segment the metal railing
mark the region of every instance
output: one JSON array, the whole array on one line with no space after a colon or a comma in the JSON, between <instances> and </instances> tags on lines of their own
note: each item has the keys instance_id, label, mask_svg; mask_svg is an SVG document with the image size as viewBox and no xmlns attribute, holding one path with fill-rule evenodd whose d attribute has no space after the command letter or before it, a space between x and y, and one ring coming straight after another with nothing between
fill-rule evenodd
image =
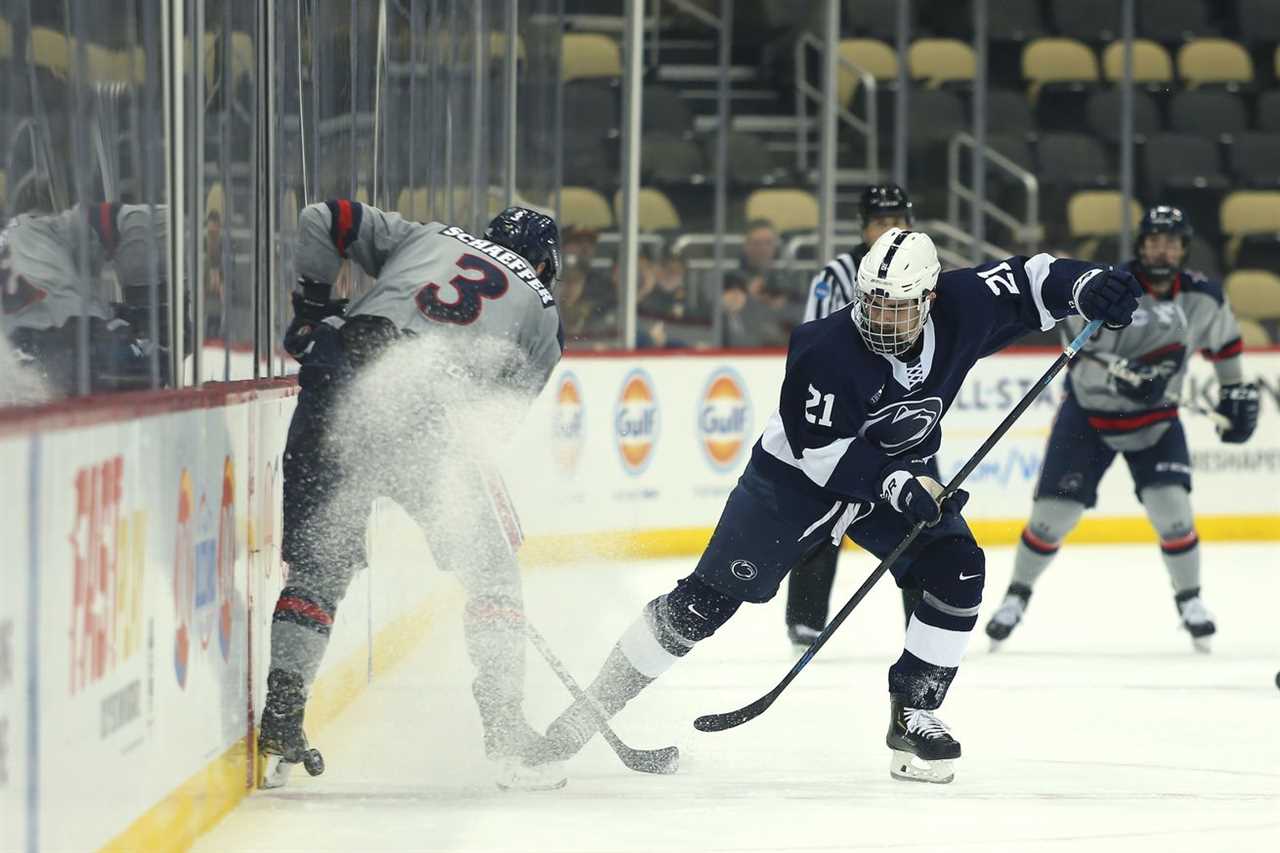
<instances>
[{"instance_id":1,"label":"metal railing","mask_svg":"<svg viewBox=\"0 0 1280 853\"><path fill-rule=\"evenodd\" d=\"M1025 190L1025 217L1021 219L987 199L983 200L981 210L987 216L1010 229L1016 242L1028 252L1035 252L1043 238L1043 229L1039 220L1039 183L1035 175L990 147L986 147L980 152L984 162L1015 179ZM965 202L971 206L977 203L977 194L960 179L961 148L973 152L977 143L969 133L957 133L951 139L948 146L948 220L950 228L960 236L953 239L972 244L973 240L960 225L960 202ZM978 247L984 251L992 244L981 241ZM998 257L1008 256L1006 252Z\"/></svg>"},{"instance_id":2,"label":"metal railing","mask_svg":"<svg viewBox=\"0 0 1280 853\"><path fill-rule=\"evenodd\" d=\"M871 175L879 172L877 80L869 71L843 57L837 57L838 67L855 74L866 93L867 115L865 120L852 112L841 103L836 106L837 119L864 137L866 150L865 170ZM807 82L805 48L811 47L821 51L824 43L808 32L797 39L794 50L796 97L796 134L797 168L802 172L809 170L808 103L811 99L821 104L823 91Z\"/></svg>"}]
</instances>

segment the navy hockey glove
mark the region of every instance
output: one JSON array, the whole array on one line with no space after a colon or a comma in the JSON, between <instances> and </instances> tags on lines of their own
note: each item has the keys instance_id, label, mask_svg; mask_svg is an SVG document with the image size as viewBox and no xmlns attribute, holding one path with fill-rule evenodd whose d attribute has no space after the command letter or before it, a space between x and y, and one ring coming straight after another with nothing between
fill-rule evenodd
<instances>
[{"instance_id":1,"label":"navy hockey glove","mask_svg":"<svg viewBox=\"0 0 1280 853\"><path fill-rule=\"evenodd\" d=\"M1257 383L1237 383L1223 386L1220 390L1220 399L1215 411L1227 418L1231 424L1230 429L1220 430L1220 438L1225 443L1243 443L1249 439L1256 428L1259 414L1260 395Z\"/></svg>"},{"instance_id":2,"label":"navy hockey glove","mask_svg":"<svg viewBox=\"0 0 1280 853\"><path fill-rule=\"evenodd\" d=\"M1131 274L1121 270L1110 269L1091 275L1087 272L1073 287L1073 301L1080 314L1087 320L1101 319L1106 327L1114 330L1128 326L1143 294L1141 286Z\"/></svg>"},{"instance_id":3,"label":"navy hockey glove","mask_svg":"<svg viewBox=\"0 0 1280 853\"><path fill-rule=\"evenodd\" d=\"M340 330L344 349L351 367L357 369L373 361L384 352L391 343L400 337L400 332L393 322L385 317L361 314L348 318Z\"/></svg>"},{"instance_id":4,"label":"navy hockey glove","mask_svg":"<svg viewBox=\"0 0 1280 853\"><path fill-rule=\"evenodd\" d=\"M931 477L924 475L918 476L906 469L895 469L886 474L881 482L881 497L913 524L922 522L931 527L940 521L944 512L959 515L970 495L960 488L946 498L943 505L939 505L938 498L945 488Z\"/></svg>"},{"instance_id":5,"label":"navy hockey glove","mask_svg":"<svg viewBox=\"0 0 1280 853\"><path fill-rule=\"evenodd\" d=\"M286 331L283 348L301 363L315 348L314 336L328 318L342 318L348 304L347 300L330 300L331 286L304 278L299 278L297 288L291 294L294 316Z\"/></svg>"}]
</instances>

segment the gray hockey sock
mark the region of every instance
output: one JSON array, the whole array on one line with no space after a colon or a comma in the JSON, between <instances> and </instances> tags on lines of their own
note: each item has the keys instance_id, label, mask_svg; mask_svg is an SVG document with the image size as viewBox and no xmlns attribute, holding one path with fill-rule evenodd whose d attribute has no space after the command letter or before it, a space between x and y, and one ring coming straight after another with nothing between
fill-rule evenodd
<instances>
[{"instance_id":1,"label":"gray hockey sock","mask_svg":"<svg viewBox=\"0 0 1280 853\"><path fill-rule=\"evenodd\" d=\"M1084 511L1084 506L1078 502L1054 498L1041 498L1034 501L1031 516L1021 535L1016 551L1012 583L1031 588L1055 557L1065 536L1075 527Z\"/></svg>"},{"instance_id":2,"label":"gray hockey sock","mask_svg":"<svg viewBox=\"0 0 1280 853\"><path fill-rule=\"evenodd\" d=\"M1140 497L1150 520L1159 535L1162 555L1175 594L1201 587L1199 541L1196 533L1188 492L1179 485L1167 484L1145 488Z\"/></svg>"}]
</instances>

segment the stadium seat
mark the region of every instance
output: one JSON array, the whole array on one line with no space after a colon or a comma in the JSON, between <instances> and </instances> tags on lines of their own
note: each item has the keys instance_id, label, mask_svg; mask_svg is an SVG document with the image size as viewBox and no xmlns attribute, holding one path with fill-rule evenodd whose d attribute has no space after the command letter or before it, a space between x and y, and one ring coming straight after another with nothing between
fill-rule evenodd
<instances>
[{"instance_id":1,"label":"stadium seat","mask_svg":"<svg viewBox=\"0 0 1280 853\"><path fill-rule=\"evenodd\" d=\"M1030 172L1035 173L1035 165L1034 156L1025 134L1017 133L1000 133L988 135L987 140L987 146L991 149L1011 160L1017 165Z\"/></svg>"},{"instance_id":2,"label":"stadium seat","mask_svg":"<svg viewBox=\"0 0 1280 853\"><path fill-rule=\"evenodd\" d=\"M591 145L597 145L607 138L616 138L620 133L620 106L616 89L599 81L581 81L568 84L563 87L563 107L565 146L570 149Z\"/></svg>"},{"instance_id":3,"label":"stadium seat","mask_svg":"<svg viewBox=\"0 0 1280 853\"><path fill-rule=\"evenodd\" d=\"M1044 133L1039 140L1038 149L1039 173L1043 183L1070 187L1109 186L1115 183L1115 171L1106 151L1097 139L1082 133Z\"/></svg>"},{"instance_id":4,"label":"stadium seat","mask_svg":"<svg viewBox=\"0 0 1280 853\"><path fill-rule=\"evenodd\" d=\"M1027 134L1035 131L1035 123L1031 107L1024 92L1001 89L990 89L987 94L987 123L992 133L1009 134Z\"/></svg>"},{"instance_id":5,"label":"stadium seat","mask_svg":"<svg viewBox=\"0 0 1280 853\"><path fill-rule=\"evenodd\" d=\"M642 139L641 163L642 175L646 181L658 184L688 184L705 182L708 171L702 152L696 143L679 135L664 133L647 133Z\"/></svg>"},{"instance_id":6,"label":"stadium seat","mask_svg":"<svg viewBox=\"0 0 1280 853\"><path fill-rule=\"evenodd\" d=\"M1264 326L1255 320L1244 318L1237 318L1237 322L1243 343L1246 348L1261 347L1269 347L1273 343Z\"/></svg>"},{"instance_id":7,"label":"stadium seat","mask_svg":"<svg viewBox=\"0 0 1280 853\"><path fill-rule=\"evenodd\" d=\"M1112 144L1119 144L1121 132L1121 92L1114 88L1091 93L1086 104L1086 115L1089 128L1096 134ZM1150 94L1136 88L1133 93L1134 120L1133 125L1135 135L1140 139L1161 130L1161 120L1158 107Z\"/></svg>"},{"instance_id":8,"label":"stadium seat","mask_svg":"<svg viewBox=\"0 0 1280 853\"><path fill-rule=\"evenodd\" d=\"M1219 38L1199 38L1185 44L1177 51L1177 67L1179 76L1190 89L1207 84L1247 84L1254 82L1254 72L1251 58L1243 46L1231 40Z\"/></svg>"},{"instance_id":9,"label":"stadium seat","mask_svg":"<svg viewBox=\"0 0 1280 853\"><path fill-rule=\"evenodd\" d=\"M1280 276L1265 270L1248 270L1242 269L1231 272L1225 283L1227 296L1234 313L1239 317L1256 320L1280 318Z\"/></svg>"},{"instance_id":10,"label":"stadium seat","mask_svg":"<svg viewBox=\"0 0 1280 853\"><path fill-rule=\"evenodd\" d=\"M681 219L670 199L658 188L641 187L637 201L639 228L641 232L670 231L681 229ZM618 190L613 197L613 210L617 222L622 223L622 191Z\"/></svg>"},{"instance_id":11,"label":"stadium seat","mask_svg":"<svg viewBox=\"0 0 1280 853\"><path fill-rule=\"evenodd\" d=\"M973 82L976 70L976 60L973 48L962 40L942 38L921 38L913 42L909 49L908 58L911 77L921 81L930 88L936 88L946 83L961 82Z\"/></svg>"},{"instance_id":12,"label":"stadium seat","mask_svg":"<svg viewBox=\"0 0 1280 853\"><path fill-rule=\"evenodd\" d=\"M969 131L970 124L962 101L958 95L950 91L931 89L917 89L912 91L908 103L908 129L910 170L913 181L944 181L947 165L947 146L953 134Z\"/></svg>"},{"instance_id":13,"label":"stadium seat","mask_svg":"<svg viewBox=\"0 0 1280 853\"><path fill-rule=\"evenodd\" d=\"M1201 136L1179 133L1161 133L1151 136L1143 150L1143 162L1146 179L1146 197L1151 198L1165 197L1170 189L1202 188L1225 190L1230 183L1223 174L1217 146L1211 141Z\"/></svg>"},{"instance_id":14,"label":"stadium seat","mask_svg":"<svg viewBox=\"0 0 1280 853\"><path fill-rule=\"evenodd\" d=\"M746 199L745 212L747 220L766 219L772 222L779 232L812 231L818 227L819 211L817 200L810 191L802 189L771 188L756 190Z\"/></svg>"},{"instance_id":15,"label":"stadium seat","mask_svg":"<svg viewBox=\"0 0 1280 853\"><path fill-rule=\"evenodd\" d=\"M1091 237L1119 234L1122 226L1123 198L1121 192L1108 190L1089 190L1075 193L1069 198L1067 208L1068 232L1072 238ZM1135 229L1143 214L1141 206L1136 200L1130 199L1129 216L1131 229Z\"/></svg>"},{"instance_id":16,"label":"stadium seat","mask_svg":"<svg viewBox=\"0 0 1280 853\"><path fill-rule=\"evenodd\" d=\"M1256 188L1280 188L1280 132L1251 132L1238 135L1230 149L1230 170L1240 184Z\"/></svg>"},{"instance_id":17,"label":"stadium seat","mask_svg":"<svg viewBox=\"0 0 1280 853\"><path fill-rule=\"evenodd\" d=\"M1280 233L1262 233L1258 234L1247 234L1235 239L1232 246L1232 259L1235 266L1242 268L1255 268L1280 270Z\"/></svg>"},{"instance_id":18,"label":"stadium seat","mask_svg":"<svg viewBox=\"0 0 1280 853\"><path fill-rule=\"evenodd\" d=\"M1171 101L1169 111L1171 129L1179 132L1199 134L1208 138L1220 138L1227 140L1246 129L1249 122L1244 103L1238 95L1232 92L1208 89L1183 91L1176 94Z\"/></svg>"},{"instance_id":19,"label":"stadium seat","mask_svg":"<svg viewBox=\"0 0 1280 853\"><path fill-rule=\"evenodd\" d=\"M620 78L622 73L621 50L616 41L608 36L596 33L565 33L562 38L562 80L566 82L582 79L597 78Z\"/></svg>"},{"instance_id":20,"label":"stadium seat","mask_svg":"<svg viewBox=\"0 0 1280 853\"><path fill-rule=\"evenodd\" d=\"M844 31L857 36L865 36L893 41L896 37L896 9L899 0L846 0L843 4L843 13L842 24Z\"/></svg>"},{"instance_id":21,"label":"stadium seat","mask_svg":"<svg viewBox=\"0 0 1280 853\"><path fill-rule=\"evenodd\" d=\"M12 28L6 19L0 17L0 61L9 60L12 56Z\"/></svg>"},{"instance_id":22,"label":"stadium seat","mask_svg":"<svg viewBox=\"0 0 1280 853\"><path fill-rule=\"evenodd\" d=\"M769 150L759 138L751 134L740 132L730 132L728 139L728 175L732 184L755 187L776 183L780 177L778 168ZM713 137L706 140L705 159L710 169L714 169L716 139Z\"/></svg>"},{"instance_id":23,"label":"stadium seat","mask_svg":"<svg viewBox=\"0 0 1280 853\"><path fill-rule=\"evenodd\" d=\"M1203 0L1139 0L1137 30L1145 37L1163 42L1180 42L1216 32L1209 20L1208 10Z\"/></svg>"},{"instance_id":24,"label":"stadium seat","mask_svg":"<svg viewBox=\"0 0 1280 853\"><path fill-rule=\"evenodd\" d=\"M1272 0L1236 0L1238 31L1242 40L1248 42L1280 42L1280 5Z\"/></svg>"},{"instance_id":25,"label":"stadium seat","mask_svg":"<svg viewBox=\"0 0 1280 853\"><path fill-rule=\"evenodd\" d=\"M1053 0L1050 4L1057 32L1064 36L1090 42L1103 42L1119 37L1121 23L1120 4L1112 0ZM998 4L992 11L993 15L999 15Z\"/></svg>"},{"instance_id":26,"label":"stadium seat","mask_svg":"<svg viewBox=\"0 0 1280 853\"><path fill-rule=\"evenodd\" d=\"M562 229L573 227L595 230L606 230L613 227L614 219L610 206L603 195L592 188L567 186L562 188L560 202L560 225Z\"/></svg>"},{"instance_id":27,"label":"stadium seat","mask_svg":"<svg viewBox=\"0 0 1280 853\"><path fill-rule=\"evenodd\" d=\"M851 38L841 40L839 47L839 57L865 70L879 81L897 80L898 64L896 54L892 46L882 41L863 38ZM837 92L839 103L846 105L850 103L858 87L858 79L850 70L840 67L837 77Z\"/></svg>"},{"instance_id":28,"label":"stadium seat","mask_svg":"<svg viewBox=\"0 0 1280 853\"><path fill-rule=\"evenodd\" d=\"M1223 233L1230 235L1241 235L1255 233L1280 232L1280 191L1236 191L1223 198L1220 209L1220 222Z\"/></svg>"},{"instance_id":29,"label":"stadium seat","mask_svg":"<svg viewBox=\"0 0 1280 853\"><path fill-rule=\"evenodd\" d=\"M660 132L691 136L694 129L694 115L686 100L675 90L665 86L646 83L643 89L642 120L644 132Z\"/></svg>"},{"instance_id":30,"label":"stadium seat","mask_svg":"<svg viewBox=\"0 0 1280 853\"><path fill-rule=\"evenodd\" d=\"M1259 130L1280 132L1280 89L1274 89L1263 93L1259 96L1257 106L1257 126Z\"/></svg>"},{"instance_id":31,"label":"stadium seat","mask_svg":"<svg viewBox=\"0 0 1280 853\"><path fill-rule=\"evenodd\" d=\"M1139 83L1170 83L1173 78L1173 60L1165 48L1152 40L1140 38L1134 40L1133 59L1133 79ZM1102 59L1104 77L1109 83L1123 80L1124 42L1116 41L1107 45L1103 52Z\"/></svg>"},{"instance_id":32,"label":"stadium seat","mask_svg":"<svg viewBox=\"0 0 1280 853\"><path fill-rule=\"evenodd\" d=\"M1099 78L1097 61L1092 51L1083 43L1074 39L1045 37L1033 40L1026 45L1022 54L1023 77L1033 82L1031 95L1035 96L1039 86L1049 83L1074 82L1097 82Z\"/></svg>"},{"instance_id":33,"label":"stadium seat","mask_svg":"<svg viewBox=\"0 0 1280 853\"><path fill-rule=\"evenodd\" d=\"M1189 268L1200 272L1210 279L1221 280L1222 276L1222 266L1216 248L1203 237L1198 234L1192 237L1187 249L1187 263Z\"/></svg>"}]
</instances>

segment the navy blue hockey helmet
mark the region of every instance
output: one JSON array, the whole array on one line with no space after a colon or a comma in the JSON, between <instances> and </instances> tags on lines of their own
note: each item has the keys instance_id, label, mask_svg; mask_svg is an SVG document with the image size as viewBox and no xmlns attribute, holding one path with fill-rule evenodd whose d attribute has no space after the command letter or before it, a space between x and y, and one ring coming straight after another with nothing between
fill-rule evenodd
<instances>
[{"instance_id":1,"label":"navy blue hockey helmet","mask_svg":"<svg viewBox=\"0 0 1280 853\"><path fill-rule=\"evenodd\" d=\"M1188 259L1190 242L1195 231L1181 209L1168 205L1156 205L1146 211L1139 225L1134 244L1134 251L1138 266L1144 273L1157 280L1169 279L1179 272ZM1160 233L1172 234L1180 237L1184 252L1181 265L1147 265L1142 258L1141 248L1146 237Z\"/></svg>"},{"instance_id":2,"label":"navy blue hockey helmet","mask_svg":"<svg viewBox=\"0 0 1280 853\"><path fill-rule=\"evenodd\" d=\"M874 217L889 216L901 216L909 227L913 222L912 203L904 189L895 183L886 183L866 187L861 195L859 207L864 224Z\"/></svg>"},{"instance_id":3,"label":"navy blue hockey helmet","mask_svg":"<svg viewBox=\"0 0 1280 853\"><path fill-rule=\"evenodd\" d=\"M550 286L557 280L562 266L558 228L553 218L526 208L512 206L499 213L488 225L483 237L520 255L536 269L542 262L546 265L539 276L544 285Z\"/></svg>"}]
</instances>

